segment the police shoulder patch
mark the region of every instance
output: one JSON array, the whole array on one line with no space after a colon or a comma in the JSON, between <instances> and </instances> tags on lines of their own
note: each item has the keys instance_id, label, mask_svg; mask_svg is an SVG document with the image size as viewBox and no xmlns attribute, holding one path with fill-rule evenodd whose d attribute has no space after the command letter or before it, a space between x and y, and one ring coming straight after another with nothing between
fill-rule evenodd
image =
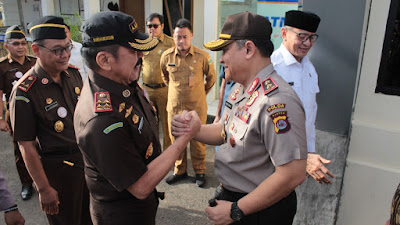
<instances>
[{"instance_id":1,"label":"police shoulder patch","mask_svg":"<svg viewBox=\"0 0 400 225\"><path fill-rule=\"evenodd\" d=\"M275 113L274 113L271 115L270 116L274 124L274 131L278 134L286 133L286 132L290 130L291 126L288 120L287 111L280 111Z\"/></svg>"},{"instance_id":2,"label":"police shoulder patch","mask_svg":"<svg viewBox=\"0 0 400 225\"><path fill-rule=\"evenodd\" d=\"M37 78L31 75L28 75L23 81L21 81L20 85L19 83L18 89L19 89L25 92L29 92L28 91L32 86L35 82Z\"/></svg>"},{"instance_id":3,"label":"police shoulder patch","mask_svg":"<svg viewBox=\"0 0 400 225\"><path fill-rule=\"evenodd\" d=\"M96 92L95 94L94 92L95 106L95 112L101 112L112 111L112 109L113 111L111 102L110 93L108 92Z\"/></svg>"},{"instance_id":4,"label":"police shoulder patch","mask_svg":"<svg viewBox=\"0 0 400 225\"><path fill-rule=\"evenodd\" d=\"M269 77L262 82L262 83L264 94L265 95L269 94L269 93L278 88L278 86L275 81L274 81L272 77Z\"/></svg>"}]
</instances>

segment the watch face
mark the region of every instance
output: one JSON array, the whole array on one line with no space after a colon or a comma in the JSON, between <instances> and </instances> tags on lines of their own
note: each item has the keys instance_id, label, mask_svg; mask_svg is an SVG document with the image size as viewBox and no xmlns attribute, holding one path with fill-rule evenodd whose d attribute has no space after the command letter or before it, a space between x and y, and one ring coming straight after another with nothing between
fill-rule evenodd
<instances>
[{"instance_id":1,"label":"watch face","mask_svg":"<svg viewBox=\"0 0 400 225\"><path fill-rule=\"evenodd\" d=\"M234 202L231 207L231 212L230 216L233 220L238 221L240 221L244 216L243 212L240 209L237 205L237 202Z\"/></svg>"}]
</instances>

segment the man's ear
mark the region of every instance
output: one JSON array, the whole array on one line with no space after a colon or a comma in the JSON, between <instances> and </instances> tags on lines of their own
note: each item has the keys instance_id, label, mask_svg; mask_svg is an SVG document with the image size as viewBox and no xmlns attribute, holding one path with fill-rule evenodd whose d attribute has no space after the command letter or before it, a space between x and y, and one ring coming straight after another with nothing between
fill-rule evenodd
<instances>
[{"instance_id":1,"label":"man's ear","mask_svg":"<svg viewBox=\"0 0 400 225\"><path fill-rule=\"evenodd\" d=\"M252 41L247 41L244 46L245 49L246 47L246 59L248 59L252 57L255 53L256 49L257 49L255 45Z\"/></svg>"},{"instance_id":2,"label":"man's ear","mask_svg":"<svg viewBox=\"0 0 400 225\"><path fill-rule=\"evenodd\" d=\"M40 51L39 50L40 46L36 44L33 43L31 46L31 48L37 58L40 58Z\"/></svg>"},{"instance_id":3,"label":"man's ear","mask_svg":"<svg viewBox=\"0 0 400 225\"><path fill-rule=\"evenodd\" d=\"M110 53L102 51L101 51L97 53L96 58L96 62L101 69L104 70L109 71L111 70L111 66L110 61L113 60L112 55Z\"/></svg>"},{"instance_id":4,"label":"man's ear","mask_svg":"<svg viewBox=\"0 0 400 225\"><path fill-rule=\"evenodd\" d=\"M286 38L287 32L286 28L282 27L281 30L281 36L284 42L285 40L286 42L286 40L287 36Z\"/></svg>"}]
</instances>

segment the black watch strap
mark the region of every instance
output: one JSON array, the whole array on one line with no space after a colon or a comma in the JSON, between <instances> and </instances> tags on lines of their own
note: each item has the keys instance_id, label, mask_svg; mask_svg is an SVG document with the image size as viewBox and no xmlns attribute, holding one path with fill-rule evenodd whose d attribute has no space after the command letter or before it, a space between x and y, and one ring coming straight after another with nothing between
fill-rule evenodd
<instances>
[{"instance_id":1,"label":"black watch strap","mask_svg":"<svg viewBox=\"0 0 400 225\"><path fill-rule=\"evenodd\" d=\"M231 212L230 217L235 221L240 221L244 216L244 214L242 210L238 207L237 202L233 202L231 208Z\"/></svg>"}]
</instances>

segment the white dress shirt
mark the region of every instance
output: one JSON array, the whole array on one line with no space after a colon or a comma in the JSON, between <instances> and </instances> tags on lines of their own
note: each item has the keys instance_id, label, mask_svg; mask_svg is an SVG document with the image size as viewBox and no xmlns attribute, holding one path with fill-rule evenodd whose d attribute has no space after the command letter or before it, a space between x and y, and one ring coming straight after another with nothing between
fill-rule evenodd
<instances>
[{"instance_id":1,"label":"white dress shirt","mask_svg":"<svg viewBox=\"0 0 400 225\"><path fill-rule=\"evenodd\" d=\"M289 83L299 97L304 107L306 118L306 129L308 152L315 152L315 138L316 134L315 129L315 124L317 109L316 94L319 93L318 76L313 65L305 55L300 64L282 43L281 46L275 51L273 53L271 57L271 61L276 71L285 81Z\"/></svg>"},{"instance_id":2,"label":"white dress shirt","mask_svg":"<svg viewBox=\"0 0 400 225\"><path fill-rule=\"evenodd\" d=\"M82 44L78 42L76 42L71 39L72 43L74 46L74 47L71 52L71 56L69 60L69 64L73 65L79 68L79 71L82 77L82 79L84 82L87 76L88 69L84 62L83 57L82 59L81 52Z\"/></svg>"}]
</instances>

